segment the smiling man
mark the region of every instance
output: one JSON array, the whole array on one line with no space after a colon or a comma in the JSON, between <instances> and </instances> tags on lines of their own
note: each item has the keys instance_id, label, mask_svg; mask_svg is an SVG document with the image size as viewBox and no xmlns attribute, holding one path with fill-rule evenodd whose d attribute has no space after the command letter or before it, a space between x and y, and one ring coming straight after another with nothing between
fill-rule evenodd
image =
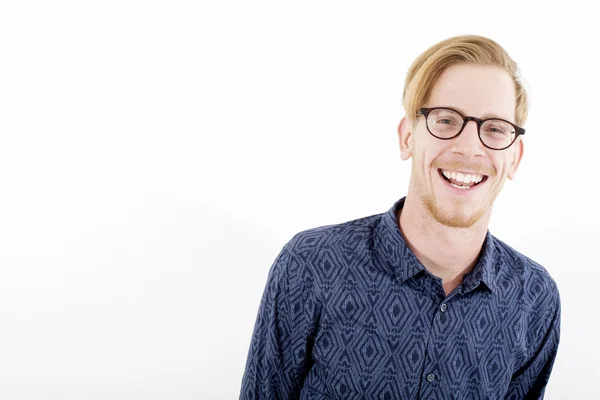
<instances>
[{"instance_id":1,"label":"smiling man","mask_svg":"<svg viewBox=\"0 0 600 400\"><path fill-rule=\"evenodd\" d=\"M387 212L337 224L310 229L296 234L283 248L271 268L256 321L240 395L240 399L467 399L542 399L556 356L560 333L560 296L555 282L544 268L492 235L488 229L492 207L507 178L514 179L523 155L527 99L514 62L497 42L480 36L461 36L447 39L429 48L415 60L406 77L403 101L406 114L397 126L401 159L413 161L407 195L394 203Z\"/></svg>"}]
</instances>

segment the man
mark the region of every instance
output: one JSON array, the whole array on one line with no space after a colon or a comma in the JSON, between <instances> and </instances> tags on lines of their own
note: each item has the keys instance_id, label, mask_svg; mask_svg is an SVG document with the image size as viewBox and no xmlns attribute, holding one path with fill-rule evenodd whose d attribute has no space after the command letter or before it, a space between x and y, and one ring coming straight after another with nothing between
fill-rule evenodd
<instances>
[{"instance_id":1,"label":"man","mask_svg":"<svg viewBox=\"0 0 600 400\"><path fill-rule=\"evenodd\" d=\"M406 115L397 126L401 159L413 159L408 193L387 212L339 224L315 228L296 234L284 247L271 268L254 329L240 395L242 399L516 399L542 398L556 356L560 329L560 300L557 286L545 269L490 234L488 227L493 204L506 179L514 179L523 155L523 126L527 113L526 95L518 77L517 66L496 42L480 36L459 36L442 41L421 54L407 72L403 100Z\"/></svg>"}]
</instances>

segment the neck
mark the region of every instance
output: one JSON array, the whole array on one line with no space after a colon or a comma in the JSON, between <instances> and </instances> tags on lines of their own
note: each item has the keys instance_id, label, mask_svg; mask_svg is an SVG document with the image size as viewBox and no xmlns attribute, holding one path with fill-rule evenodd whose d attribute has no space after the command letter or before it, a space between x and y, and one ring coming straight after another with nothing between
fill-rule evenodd
<instances>
[{"instance_id":1,"label":"neck","mask_svg":"<svg viewBox=\"0 0 600 400\"><path fill-rule=\"evenodd\" d=\"M487 212L472 226L468 228L455 228L442 225L433 218L418 197L408 193L403 208L396 213L398 224L408 246L413 252L417 258L430 273L442 279L443 288L447 294L462 282L462 276L473 269L477 261L487 233L491 210Z\"/></svg>"}]
</instances>

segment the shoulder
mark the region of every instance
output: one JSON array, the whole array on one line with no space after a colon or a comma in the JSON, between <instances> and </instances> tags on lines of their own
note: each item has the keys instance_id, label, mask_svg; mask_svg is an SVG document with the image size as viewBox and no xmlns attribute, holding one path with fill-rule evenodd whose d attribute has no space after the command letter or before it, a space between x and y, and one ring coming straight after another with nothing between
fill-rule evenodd
<instances>
[{"instance_id":1,"label":"shoulder","mask_svg":"<svg viewBox=\"0 0 600 400\"><path fill-rule=\"evenodd\" d=\"M336 224L324 225L303 230L295 234L285 246L287 250L295 253L312 254L328 249L341 250L349 247L354 248L359 247L369 241L382 215L381 213L351 220Z\"/></svg>"},{"instance_id":2,"label":"shoulder","mask_svg":"<svg viewBox=\"0 0 600 400\"><path fill-rule=\"evenodd\" d=\"M319 286L324 276L332 275L347 259L356 259L355 254L364 254L364 250L369 248L371 239L375 228L378 224L382 214L376 214L336 224L318 226L297 232L284 246L277 258L276 264L282 264L278 267L290 285L295 286L301 285L311 287Z\"/></svg>"},{"instance_id":3,"label":"shoulder","mask_svg":"<svg viewBox=\"0 0 600 400\"><path fill-rule=\"evenodd\" d=\"M545 267L498 239L494 237L495 249L499 257L497 261L498 285L504 289L507 295L519 300L520 304L541 317L550 318L560 311L560 296L558 287L556 282Z\"/></svg>"},{"instance_id":4,"label":"shoulder","mask_svg":"<svg viewBox=\"0 0 600 400\"><path fill-rule=\"evenodd\" d=\"M341 260L347 249L355 249L367 242L374 228L378 224L381 214L377 214L340 223L315 227L300 231L293 236L283 247L277 256L269 272L268 281L269 292L274 299L278 296L286 299L294 313L304 311L310 316L318 315L323 300L322 285L323 273L333 273L337 260Z\"/></svg>"},{"instance_id":5,"label":"shoulder","mask_svg":"<svg viewBox=\"0 0 600 400\"><path fill-rule=\"evenodd\" d=\"M531 259L499 239L494 236L495 249L502 262L503 266L510 275L514 276L516 275L522 278L526 278L530 285L535 284L541 285L541 288L531 288L537 291L543 289L557 291L557 286L555 281L546 268L537 262Z\"/></svg>"}]
</instances>

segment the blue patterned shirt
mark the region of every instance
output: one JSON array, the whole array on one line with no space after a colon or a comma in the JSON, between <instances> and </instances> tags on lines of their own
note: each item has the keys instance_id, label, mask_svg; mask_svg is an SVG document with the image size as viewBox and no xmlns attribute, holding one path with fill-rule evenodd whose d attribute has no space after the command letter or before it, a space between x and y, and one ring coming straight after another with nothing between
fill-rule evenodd
<instances>
[{"instance_id":1,"label":"blue patterned shirt","mask_svg":"<svg viewBox=\"0 0 600 400\"><path fill-rule=\"evenodd\" d=\"M560 299L556 283L544 268L491 235L488 231L476 266L450 294L445 295L441 279L428 272L408 247L397 225L396 212L404 203L403 197L387 212L339 224L310 229L296 234L283 248L271 267L257 316L241 386L240 399L533 399L542 398L556 356L560 332Z\"/></svg>"}]
</instances>

